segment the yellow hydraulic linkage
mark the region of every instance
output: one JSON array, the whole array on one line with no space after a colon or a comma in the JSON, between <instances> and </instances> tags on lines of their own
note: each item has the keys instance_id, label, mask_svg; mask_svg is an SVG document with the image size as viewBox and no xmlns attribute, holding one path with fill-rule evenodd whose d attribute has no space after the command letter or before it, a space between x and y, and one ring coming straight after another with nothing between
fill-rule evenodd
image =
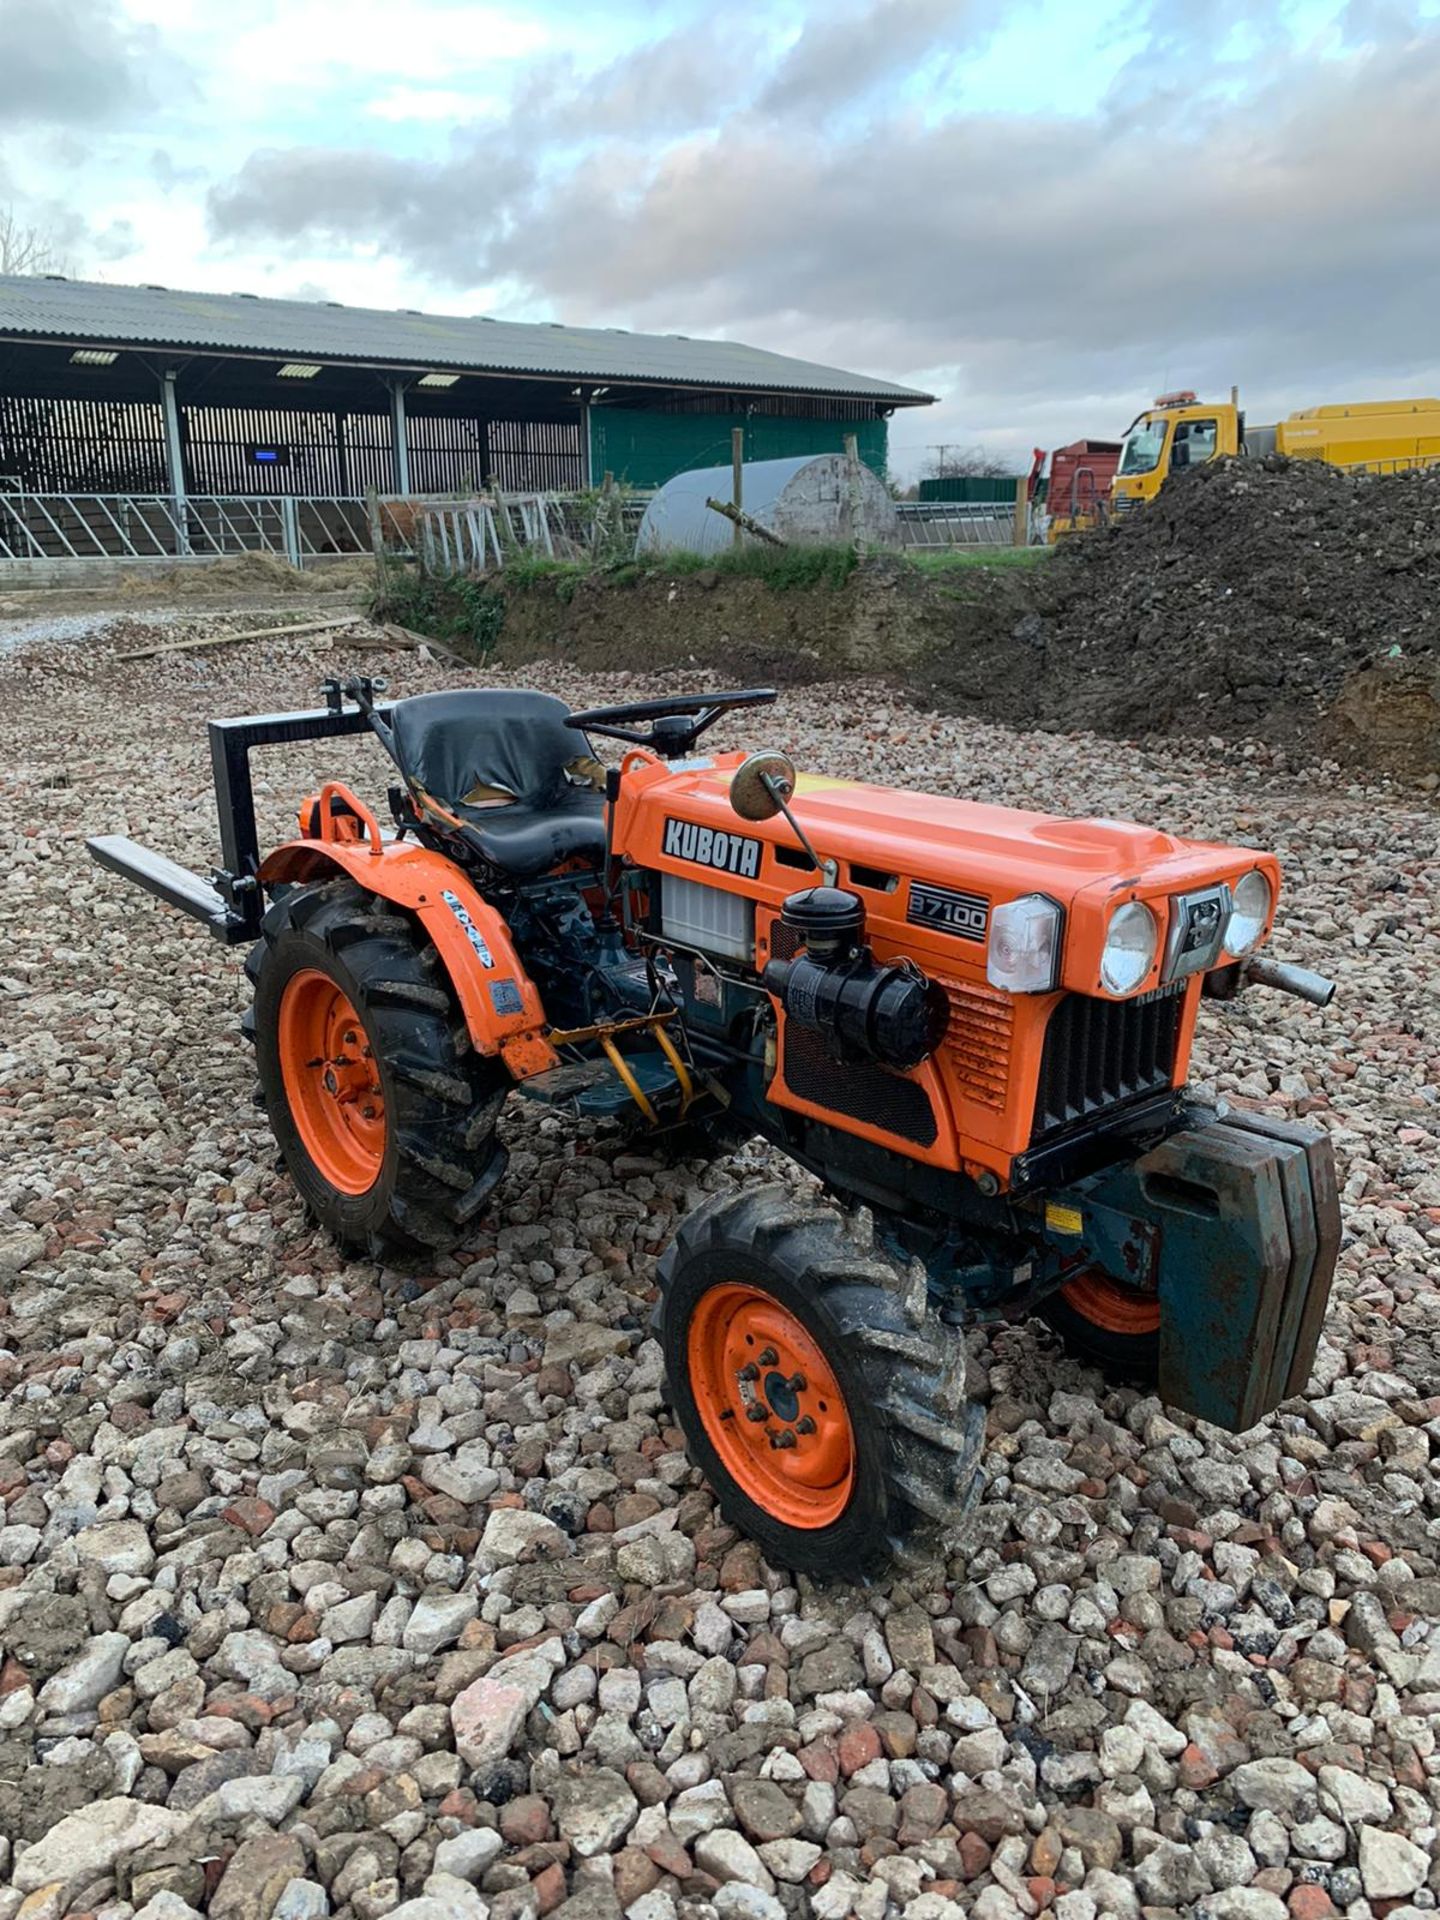
<instances>
[{"instance_id":1,"label":"yellow hydraulic linkage","mask_svg":"<svg viewBox=\"0 0 1440 1920\"><path fill-rule=\"evenodd\" d=\"M617 1039L622 1035L647 1031L651 1033L673 1070L681 1094L680 1117L684 1118L695 1097L693 1078L677 1047L665 1029L677 1016L677 1009L668 1009L657 1013L570 1030L553 1030L548 1037L556 1048L596 1041L649 1125L657 1126L661 1123L652 1104L620 1050Z\"/></svg>"}]
</instances>

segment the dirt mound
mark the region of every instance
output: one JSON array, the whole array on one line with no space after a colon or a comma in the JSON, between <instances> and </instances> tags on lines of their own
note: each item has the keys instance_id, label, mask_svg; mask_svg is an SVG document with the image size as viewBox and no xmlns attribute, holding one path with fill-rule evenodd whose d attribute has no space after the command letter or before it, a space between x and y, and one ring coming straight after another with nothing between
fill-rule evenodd
<instances>
[{"instance_id":1,"label":"dirt mound","mask_svg":"<svg viewBox=\"0 0 1440 1920\"><path fill-rule=\"evenodd\" d=\"M711 570L668 573L662 567L632 580L597 575L518 587L496 576L504 606L499 655L516 663L556 656L599 672L714 666L732 677L794 684L828 679L838 672L908 681L918 660L941 655L964 659L1010 648L1007 636L1031 605L1024 582L983 568L967 569L954 586L940 586L893 556L873 556L857 564L841 584L777 587L762 579ZM997 682L993 662L982 684L989 694Z\"/></svg>"},{"instance_id":2,"label":"dirt mound","mask_svg":"<svg viewBox=\"0 0 1440 1920\"><path fill-rule=\"evenodd\" d=\"M251 551L187 565L124 574L118 592L127 597L187 599L260 592L303 595L358 592L366 588L373 579L374 562L367 556L347 556L314 560L301 571L270 552Z\"/></svg>"},{"instance_id":3,"label":"dirt mound","mask_svg":"<svg viewBox=\"0 0 1440 1920\"><path fill-rule=\"evenodd\" d=\"M1220 462L1168 481L1157 501L1104 534L1068 543L1041 584L1040 619L1006 645L1029 639L1036 659L1032 718L1040 724L1131 735L1155 733L1241 735L1329 750L1372 752L1382 764L1422 773L1440 757L1440 471L1353 477L1320 462Z\"/></svg>"}]
</instances>

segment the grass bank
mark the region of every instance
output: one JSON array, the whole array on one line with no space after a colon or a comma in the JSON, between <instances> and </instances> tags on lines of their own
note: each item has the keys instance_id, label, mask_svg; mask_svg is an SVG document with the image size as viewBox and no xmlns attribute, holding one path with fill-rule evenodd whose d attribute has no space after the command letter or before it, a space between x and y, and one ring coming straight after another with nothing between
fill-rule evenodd
<instances>
[{"instance_id":1,"label":"grass bank","mask_svg":"<svg viewBox=\"0 0 1440 1920\"><path fill-rule=\"evenodd\" d=\"M781 596L824 596L844 593L858 570L882 570L896 584L928 582L968 589L999 573L1009 575L1044 564L1050 558L1050 549L960 550L940 553L908 552L863 559L849 546L774 547L752 543L713 554L678 552L605 563L526 555L514 556L503 569L484 576L425 576L413 564L392 562L383 569L374 604L376 616L464 648L482 661L492 657L506 637L515 638L513 613L548 601L566 609L578 599L658 586L691 586L705 592L728 587ZM520 623L531 634L536 623L529 617Z\"/></svg>"}]
</instances>

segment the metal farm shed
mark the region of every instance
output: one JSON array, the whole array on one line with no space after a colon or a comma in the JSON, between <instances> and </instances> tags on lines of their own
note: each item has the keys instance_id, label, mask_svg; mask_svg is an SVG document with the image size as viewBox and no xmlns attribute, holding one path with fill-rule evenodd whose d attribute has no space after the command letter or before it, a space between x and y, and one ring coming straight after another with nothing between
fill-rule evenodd
<instances>
[{"instance_id":1,"label":"metal farm shed","mask_svg":"<svg viewBox=\"0 0 1440 1920\"><path fill-rule=\"evenodd\" d=\"M392 313L314 302L87 283L56 276L0 276L0 560L65 554L65 531L76 495L110 503L81 516L93 527L170 523L180 552L205 500L241 500L256 523L286 499L318 525L316 503L331 503L327 526L345 522L332 503L358 503L366 492L457 495L494 483L511 491L573 491L610 474L639 488L656 487L686 466L728 455L732 427L745 428L747 457L838 449L854 433L866 461L884 467L887 417L898 407L927 404L928 394L734 342L405 311ZM116 551L107 529L98 551Z\"/></svg>"}]
</instances>

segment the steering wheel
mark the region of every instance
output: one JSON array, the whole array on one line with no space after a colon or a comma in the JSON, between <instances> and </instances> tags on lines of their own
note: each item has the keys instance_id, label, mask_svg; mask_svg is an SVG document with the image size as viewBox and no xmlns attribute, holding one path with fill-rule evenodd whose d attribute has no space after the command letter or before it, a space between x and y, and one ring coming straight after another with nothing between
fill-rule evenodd
<instances>
[{"instance_id":1,"label":"steering wheel","mask_svg":"<svg viewBox=\"0 0 1440 1920\"><path fill-rule=\"evenodd\" d=\"M701 735L730 709L773 704L778 696L774 688L756 688L712 694L671 696L571 713L564 723L573 728L648 749L669 760L687 754ZM630 723L650 723L645 732Z\"/></svg>"}]
</instances>

